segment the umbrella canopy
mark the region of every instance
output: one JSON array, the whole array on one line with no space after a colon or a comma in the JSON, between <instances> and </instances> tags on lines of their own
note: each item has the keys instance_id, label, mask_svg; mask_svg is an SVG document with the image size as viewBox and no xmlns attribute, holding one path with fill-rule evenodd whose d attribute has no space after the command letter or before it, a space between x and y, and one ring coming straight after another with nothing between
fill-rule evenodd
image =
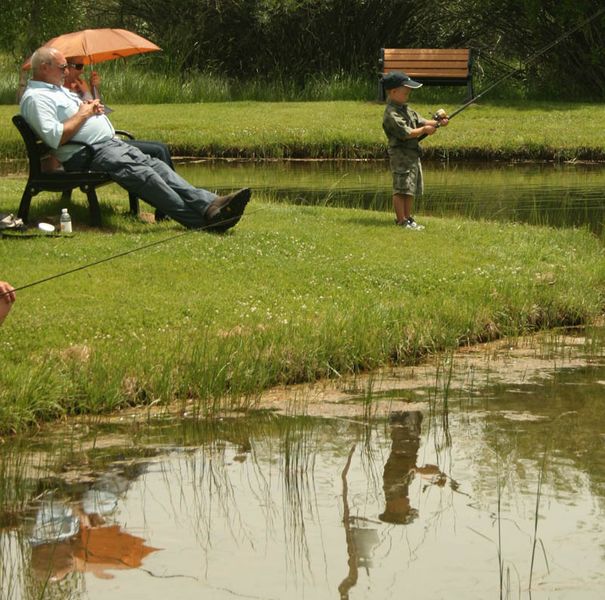
<instances>
[{"instance_id":1,"label":"umbrella canopy","mask_svg":"<svg viewBox=\"0 0 605 600\"><path fill-rule=\"evenodd\" d=\"M113 577L105 570L126 569L133 569L141 566L146 556L160 549L145 545L144 539L125 532L118 524L104 527L81 527L78 536L56 543L46 543L32 547L31 562L34 573L40 579L55 581L61 580L70 572L92 572L98 577L105 579Z\"/></svg>"},{"instance_id":2,"label":"umbrella canopy","mask_svg":"<svg viewBox=\"0 0 605 600\"><path fill-rule=\"evenodd\" d=\"M158 51L162 49L143 37L124 29L101 28L99 29L89 29L65 34L55 37L44 44L45 47L52 47L62 52L65 57L81 57L83 64L92 64L143 53ZM29 69L31 65L29 59L23 64L22 69Z\"/></svg>"}]
</instances>

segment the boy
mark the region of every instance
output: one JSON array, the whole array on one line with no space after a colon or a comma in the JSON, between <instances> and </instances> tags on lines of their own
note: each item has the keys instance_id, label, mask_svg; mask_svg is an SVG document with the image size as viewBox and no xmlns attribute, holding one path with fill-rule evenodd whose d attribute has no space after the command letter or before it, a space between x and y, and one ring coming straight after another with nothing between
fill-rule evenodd
<instances>
[{"instance_id":1,"label":"boy","mask_svg":"<svg viewBox=\"0 0 605 600\"><path fill-rule=\"evenodd\" d=\"M420 88L422 84L413 80L406 73L395 71L383 76L382 83L387 95L387 102L383 119L383 129L388 139L388 151L393 179L393 205L396 217L396 225L409 229L420 230L424 227L417 224L411 215L414 198L423 195L423 181L420 155L419 136L433 135L438 127L447 125L448 121L447 117L438 120L426 120L415 111L407 106L407 102L412 89Z\"/></svg>"}]
</instances>

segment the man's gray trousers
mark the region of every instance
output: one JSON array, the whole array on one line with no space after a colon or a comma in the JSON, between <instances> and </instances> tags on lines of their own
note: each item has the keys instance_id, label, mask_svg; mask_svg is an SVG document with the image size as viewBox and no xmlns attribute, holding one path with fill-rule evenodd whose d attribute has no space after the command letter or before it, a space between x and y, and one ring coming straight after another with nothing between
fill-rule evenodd
<instances>
[{"instance_id":1,"label":"man's gray trousers","mask_svg":"<svg viewBox=\"0 0 605 600\"><path fill-rule=\"evenodd\" d=\"M89 151L83 150L78 152L62 165L67 171L86 170L107 172L113 180L127 190L183 225L190 228L200 228L207 224L205 214L209 206L218 195L203 189L194 187L159 159L150 157L134 147L117 138L91 146L94 151L91 160Z\"/></svg>"}]
</instances>

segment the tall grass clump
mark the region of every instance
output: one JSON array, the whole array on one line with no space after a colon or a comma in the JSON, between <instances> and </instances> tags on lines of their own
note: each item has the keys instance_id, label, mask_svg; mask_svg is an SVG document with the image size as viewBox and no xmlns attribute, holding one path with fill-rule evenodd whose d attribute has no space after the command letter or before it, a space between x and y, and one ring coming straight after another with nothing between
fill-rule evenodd
<instances>
[{"instance_id":1,"label":"tall grass clump","mask_svg":"<svg viewBox=\"0 0 605 600\"><path fill-rule=\"evenodd\" d=\"M183 73L170 69L168 65L155 65L152 69L146 57L135 57L127 60L121 59L85 67L84 77L88 78L92 69L99 73L102 81L101 88L102 95L108 104L174 104L207 102L258 101L266 102L299 101L374 100L376 96L376 81L365 76L342 73L328 74L312 74L300 81L279 75L267 76L258 75L244 78L235 78L209 71L187 71ZM0 57L0 104L15 104L18 86L19 71L12 61Z\"/></svg>"},{"instance_id":2,"label":"tall grass clump","mask_svg":"<svg viewBox=\"0 0 605 600\"><path fill-rule=\"evenodd\" d=\"M0 105L16 103L17 93L19 81L19 71L14 62L7 54L0 52Z\"/></svg>"}]
</instances>

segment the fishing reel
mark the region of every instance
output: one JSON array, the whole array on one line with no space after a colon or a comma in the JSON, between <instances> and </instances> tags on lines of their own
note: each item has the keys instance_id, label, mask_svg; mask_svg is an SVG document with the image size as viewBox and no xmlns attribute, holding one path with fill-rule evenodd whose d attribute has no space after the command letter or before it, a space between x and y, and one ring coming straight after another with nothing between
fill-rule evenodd
<instances>
[{"instance_id":1,"label":"fishing reel","mask_svg":"<svg viewBox=\"0 0 605 600\"><path fill-rule=\"evenodd\" d=\"M432 118L436 123L435 127L438 128L441 126L442 121L450 118L444 109L440 109L435 112ZM428 134L423 134L417 138L419 142L426 138Z\"/></svg>"},{"instance_id":2,"label":"fishing reel","mask_svg":"<svg viewBox=\"0 0 605 600\"><path fill-rule=\"evenodd\" d=\"M437 127L439 127L441 122L441 121L445 120L449 118L445 110L443 109L438 109L433 116L433 120L437 121Z\"/></svg>"}]
</instances>

